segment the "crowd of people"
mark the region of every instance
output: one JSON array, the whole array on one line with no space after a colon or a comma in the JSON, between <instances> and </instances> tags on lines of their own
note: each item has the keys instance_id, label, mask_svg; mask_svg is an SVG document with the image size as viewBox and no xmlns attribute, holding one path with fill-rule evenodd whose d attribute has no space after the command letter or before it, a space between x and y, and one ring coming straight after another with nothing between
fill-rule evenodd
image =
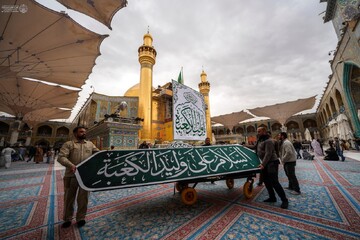
<instances>
[{"instance_id":1,"label":"crowd of people","mask_svg":"<svg viewBox=\"0 0 360 240\"><path fill-rule=\"evenodd\" d=\"M52 162L55 156L57 155L58 151L56 151L52 148L47 148L39 145L33 146L28 146L26 147L21 145L10 147L12 146L7 145L0 149L0 155L1 153L0 162L0 167L10 168L12 162L20 161L33 162L37 164L44 162L48 163Z\"/></svg>"},{"instance_id":2,"label":"crowd of people","mask_svg":"<svg viewBox=\"0 0 360 240\"><path fill-rule=\"evenodd\" d=\"M253 149L261 160L259 167L261 171L259 178L258 186L265 184L269 197L263 201L266 202L277 202L276 193L282 201L281 208L288 208L288 199L285 192L278 179L278 170L280 163L283 165L284 171L288 179L288 186L284 188L290 191L291 194L297 195L301 194L299 183L295 174L296 162L298 159L313 160L315 156L323 156L325 160L337 161L338 160L345 161L344 151L350 149L350 143L336 137L328 142L329 147L325 150L324 150L322 142L318 139L314 139L308 144L303 144L295 139L291 142L288 137L286 132L281 132L275 140L271 136L271 132L267 131L265 127L259 127L257 130L257 141L255 145L246 145L245 143L241 144ZM358 146L359 142L356 142L354 146ZM314 154L314 155L310 153L310 149ZM358 147L355 149L359 151Z\"/></svg>"},{"instance_id":3,"label":"crowd of people","mask_svg":"<svg viewBox=\"0 0 360 240\"><path fill-rule=\"evenodd\" d=\"M304 147L299 141L293 139L293 146L295 147L297 154L297 158L301 158L305 160L313 160L315 156L324 157L324 160L335 161L342 160L340 161L345 161L344 151L348 150L352 150L352 147L350 143L351 139L347 141L336 137L328 141L328 148L324 150L323 143L318 139L313 139L308 147ZM354 139L354 150L360 151L359 150L360 139ZM314 154L309 153L310 148Z\"/></svg>"}]
</instances>

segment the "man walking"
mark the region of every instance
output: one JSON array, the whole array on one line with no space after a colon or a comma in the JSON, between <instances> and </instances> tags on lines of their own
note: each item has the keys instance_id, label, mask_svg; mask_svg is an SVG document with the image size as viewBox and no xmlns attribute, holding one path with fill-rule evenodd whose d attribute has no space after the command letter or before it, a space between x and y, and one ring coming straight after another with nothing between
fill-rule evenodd
<instances>
[{"instance_id":1,"label":"man walking","mask_svg":"<svg viewBox=\"0 0 360 240\"><path fill-rule=\"evenodd\" d=\"M32 157L33 159L36 153L36 148L33 146L31 146L29 150L29 153L27 162L32 161Z\"/></svg>"},{"instance_id":2,"label":"man walking","mask_svg":"<svg viewBox=\"0 0 360 240\"><path fill-rule=\"evenodd\" d=\"M9 146L5 146L7 147L3 149L1 153L4 155L5 163L5 167L6 169L10 168L12 160L12 154L16 153L16 151L12 148Z\"/></svg>"},{"instance_id":3,"label":"man walking","mask_svg":"<svg viewBox=\"0 0 360 240\"><path fill-rule=\"evenodd\" d=\"M289 190L293 190L291 193L295 195L299 195L301 194L298 181L296 176L295 173L296 160L297 160L296 156L296 152L294 147L292 143L287 139L287 134L286 132L282 132L279 134L279 138L282 144L281 143L280 150L280 158L284 167L284 170L288 179L289 183L288 188Z\"/></svg>"},{"instance_id":4,"label":"man walking","mask_svg":"<svg viewBox=\"0 0 360 240\"><path fill-rule=\"evenodd\" d=\"M269 131L267 131L267 133L269 137L269 139L271 139L273 141L274 145L275 152L277 157L279 158L279 144L277 140L272 138L271 136L272 136L271 132ZM258 186L262 186L263 182L264 183L262 170L259 175L259 182L257 184Z\"/></svg>"},{"instance_id":5,"label":"man walking","mask_svg":"<svg viewBox=\"0 0 360 240\"><path fill-rule=\"evenodd\" d=\"M296 159L300 159L302 158L300 154L300 150L302 149L302 144L298 141L295 139L293 142L293 147L294 147L297 154L296 157Z\"/></svg>"},{"instance_id":6,"label":"man walking","mask_svg":"<svg viewBox=\"0 0 360 240\"><path fill-rule=\"evenodd\" d=\"M66 167L64 179L64 222L62 225L63 228L67 228L70 227L73 216L74 208L74 201L77 194L77 202L78 206L76 216L77 226L80 227L84 226L86 222L85 217L87 211L88 199L88 192L80 187L75 176L76 169L76 165L77 165L89 157L95 152L99 151L94 144L90 141L85 140L86 138L86 131L85 127L79 126L74 128L73 133L76 140L69 141L64 143L61 149L58 158L58 162L62 165Z\"/></svg>"},{"instance_id":7,"label":"man walking","mask_svg":"<svg viewBox=\"0 0 360 240\"><path fill-rule=\"evenodd\" d=\"M276 202L277 200L275 194L275 190L277 194L278 194L282 201L281 208L288 209L288 200L284 191L278 180L278 167L280 163L276 154L275 148L273 140L271 140L269 135L268 135L265 127L260 127L257 129L258 137L258 142L256 150L257 154L262 161L262 163L258 166L262 170L264 182L269 195L268 199L264 200L264 202Z\"/></svg>"},{"instance_id":8,"label":"man walking","mask_svg":"<svg viewBox=\"0 0 360 240\"><path fill-rule=\"evenodd\" d=\"M343 144L340 144L340 142L338 138L339 137L335 137L335 143L334 141L336 151L338 156L341 157L341 161L345 161L345 156L343 154L344 148Z\"/></svg>"}]
</instances>

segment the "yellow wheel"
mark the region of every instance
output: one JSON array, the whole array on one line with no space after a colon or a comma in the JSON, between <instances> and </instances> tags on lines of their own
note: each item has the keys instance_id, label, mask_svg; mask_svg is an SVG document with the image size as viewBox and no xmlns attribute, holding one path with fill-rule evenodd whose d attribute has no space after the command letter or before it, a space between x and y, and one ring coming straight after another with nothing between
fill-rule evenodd
<instances>
[{"instance_id":1,"label":"yellow wheel","mask_svg":"<svg viewBox=\"0 0 360 240\"><path fill-rule=\"evenodd\" d=\"M226 179L226 184L229 189L232 189L234 186L234 179Z\"/></svg>"},{"instance_id":2,"label":"yellow wheel","mask_svg":"<svg viewBox=\"0 0 360 240\"><path fill-rule=\"evenodd\" d=\"M246 183L245 181L243 188L243 192L244 196L248 199L252 197L253 195L253 187L251 182L247 181Z\"/></svg>"},{"instance_id":3,"label":"yellow wheel","mask_svg":"<svg viewBox=\"0 0 360 240\"><path fill-rule=\"evenodd\" d=\"M190 187L183 189L181 193L181 198L183 203L187 205L193 205L197 200L197 193L195 189Z\"/></svg>"},{"instance_id":4,"label":"yellow wheel","mask_svg":"<svg viewBox=\"0 0 360 240\"><path fill-rule=\"evenodd\" d=\"M188 184L180 183L181 182L176 182L175 187L175 189L179 192L180 192L184 189L188 187Z\"/></svg>"}]
</instances>

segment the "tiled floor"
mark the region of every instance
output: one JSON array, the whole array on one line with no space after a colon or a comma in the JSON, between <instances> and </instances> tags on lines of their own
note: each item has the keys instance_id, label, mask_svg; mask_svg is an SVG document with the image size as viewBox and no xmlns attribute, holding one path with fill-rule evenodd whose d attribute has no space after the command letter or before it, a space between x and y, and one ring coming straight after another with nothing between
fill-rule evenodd
<instances>
[{"instance_id":1,"label":"tiled floor","mask_svg":"<svg viewBox=\"0 0 360 240\"><path fill-rule=\"evenodd\" d=\"M58 164L15 162L10 169L0 169L0 239L7 239L203 239L360 239L360 152L345 152L346 162L325 161L318 159L312 161L298 160L296 170L302 193L301 195L292 195L286 190L290 203L287 210L281 209L279 200L275 203L264 203L267 193L265 188L254 186L252 199L245 199L242 190L244 179L235 179L235 187L231 190L227 189L224 181L219 181L215 184L207 183L199 183L196 187L199 199L193 206L186 206L181 202L180 195L173 193L173 184L167 184L100 192L94 192L90 194L87 224L79 230L74 223L69 229L61 229L63 205L63 185L62 181L63 167ZM287 186L287 180L281 165L279 177L283 186Z\"/></svg>"}]
</instances>

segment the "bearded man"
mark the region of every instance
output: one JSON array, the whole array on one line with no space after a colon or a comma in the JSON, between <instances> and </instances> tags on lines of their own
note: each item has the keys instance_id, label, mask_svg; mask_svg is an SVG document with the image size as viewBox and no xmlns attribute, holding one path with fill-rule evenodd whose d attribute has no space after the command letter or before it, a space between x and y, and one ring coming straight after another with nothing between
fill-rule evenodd
<instances>
[{"instance_id":1,"label":"bearded man","mask_svg":"<svg viewBox=\"0 0 360 240\"><path fill-rule=\"evenodd\" d=\"M82 227L86 224L85 218L87 210L89 192L85 190L80 187L77 180L75 176L76 166L83 161L88 158L95 152L100 150L90 141L86 141L86 128L82 126L78 126L74 128L73 133L76 140L69 141L64 143L60 150L58 158L58 162L62 165L66 167L66 169L63 181L64 181L64 217L63 215L64 222L62 225L63 228L67 228L71 226L73 216L74 208L74 202L77 194L77 202L78 206L76 216L77 227Z\"/></svg>"}]
</instances>

